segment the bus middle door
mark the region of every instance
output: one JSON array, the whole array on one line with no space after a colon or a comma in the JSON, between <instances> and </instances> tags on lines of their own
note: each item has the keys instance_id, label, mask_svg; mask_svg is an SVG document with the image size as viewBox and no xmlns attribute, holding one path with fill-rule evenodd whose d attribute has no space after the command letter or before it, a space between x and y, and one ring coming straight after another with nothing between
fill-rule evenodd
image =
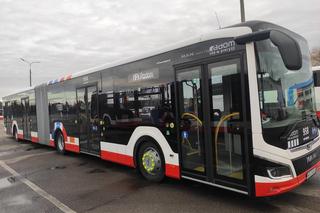
<instances>
[{"instance_id":1,"label":"bus middle door","mask_svg":"<svg viewBox=\"0 0 320 213\"><path fill-rule=\"evenodd\" d=\"M96 155L100 154L99 130L98 101L97 91L97 87L96 85L90 86L79 88L77 90L77 98L79 117L79 137L80 151Z\"/></svg>"}]
</instances>

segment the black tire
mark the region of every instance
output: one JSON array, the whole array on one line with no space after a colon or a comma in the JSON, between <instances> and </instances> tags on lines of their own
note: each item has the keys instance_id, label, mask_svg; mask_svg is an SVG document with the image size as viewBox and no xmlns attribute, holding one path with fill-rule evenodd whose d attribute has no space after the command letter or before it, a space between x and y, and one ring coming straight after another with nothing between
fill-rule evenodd
<instances>
[{"instance_id":1,"label":"black tire","mask_svg":"<svg viewBox=\"0 0 320 213\"><path fill-rule=\"evenodd\" d=\"M63 135L60 131L56 133L55 138L55 143L56 149L59 154L64 154L66 153L65 148L65 143Z\"/></svg>"},{"instance_id":2,"label":"black tire","mask_svg":"<svg viewBox=\"0 0 320 213\"><path fill-rule=\"evenodd\" d=\"M160 148L154 143L152 142L143 142L138 151L137 158L139 158L135 161L138 163L138 167L139 171L143 177L150 181L155 182L159 182L163 180L165 176L164 158Z\"/></svg>"},{"instance_id":3,"label":"black tire","mask_svg":"<svg viewBox=\"0 0 320 213\"><path fill-rule=\"evenodd\" d=\"M14 125L13 132L13 136L16 142L19 142L20 140L18 136L18 132L16 127Z\"/></svg>"}]
</instances>

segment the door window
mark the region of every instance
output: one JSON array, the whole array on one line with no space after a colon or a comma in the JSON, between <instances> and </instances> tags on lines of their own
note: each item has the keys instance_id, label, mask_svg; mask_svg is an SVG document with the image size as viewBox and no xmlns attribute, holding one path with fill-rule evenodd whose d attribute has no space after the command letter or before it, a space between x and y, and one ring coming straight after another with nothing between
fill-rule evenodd
<instances>
[{"instance_id":1,"label":"door window","mask_svg":"<svg viewBox=\"0 0 320 213\"><path fill-rule=\"evenodd\" d=\"M89 135L90 137L88 146L91 153L98 154L99 154L100 148L100 137L99 124L98 103L98 99L97 88L96 86L92 86L87 88L87 115L89 119Z\"/></svg>"},{"instance_id":2,"label":"door window","mask_svg":"<svg viewBox=\"0 0 320 213\"><path fill-rule=\"evenodd\" d=\"M209 86L211 110L210 113L213 145L214 144L215 160L216 174L242 180L244 179L243 168L243 129L240 122L242 119L242 98L241 87L240 64L240 59L234 59L221 62L213 63L208 65L209 79Z\"/></svg>"},{"instance_id":3,"label":"door window","mask_svg":"<svg viewBox=\"0 0 320 213\"><path fill-rule=\"evenodd\" d=\"M202 109L201 80L200 81L201 67L194 67L188 69L180 70L177 76L180 99L180 140L182 152L182 165L184 169L202 173L205 172L204 161L204 149L202 113Z\"/></svg>"},{"instance_id":4,"label":"door window","mask_svg":"<svg viewBox=\"0 0 320 213\"><path fill-rule=\"evenodd\" d=\"M85 88L79 88L81 89L77 89L77 102L79 113L79 130L80 136L79 138L80 142L80 146L86 146L87 144L88 134L87 121L88 123L86 104L86 95Z\"/></svg>"},{"instance_id":5,"label":"door window","mask_svg":"<svg viewBox=\"0 0 320 213\"><path fill-rule=\"evenodd\" d=\"M99 139L100 141L99 124L98 104L97 87L95 86L89 86L91 87L81 88L77 89L77 101L79 112L79 124L80 136L79 140L80 146L80 150L88 152L95 154L99 154L100 146Z\"/></svg>"},{"instance_id":6,"label":"door window","mask_svg":"<svg viewBox=\"0 0 320 213\"><path fill-rule=\"evenodd\" d=\"M29 111L29 100L28 98L24 98L22 99L21 100L22 113L22 118L23 128L24 138L29 139L31 138L30 132L30 128Z\"/></svg>"}]
</instances>

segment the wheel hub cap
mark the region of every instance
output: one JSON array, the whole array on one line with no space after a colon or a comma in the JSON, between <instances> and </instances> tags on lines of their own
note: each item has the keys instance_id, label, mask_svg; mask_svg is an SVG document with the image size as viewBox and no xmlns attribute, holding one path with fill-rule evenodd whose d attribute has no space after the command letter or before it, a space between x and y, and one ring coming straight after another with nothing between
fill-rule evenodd
<instances>
[{"instance_id":1,"label":"wheel hub cap","mask_svg":"<svg viewBox=\"0 0 320 213\"><path fill-rule=\"evenodd\" d=\"M152 149L148 149L143 155L142 158L142 162L143 168L148 172L146 173L152 174L156 174L156 172L160 170L161 166L161 160L159 154L156 150Z\"/></svg>"}]
</instances>

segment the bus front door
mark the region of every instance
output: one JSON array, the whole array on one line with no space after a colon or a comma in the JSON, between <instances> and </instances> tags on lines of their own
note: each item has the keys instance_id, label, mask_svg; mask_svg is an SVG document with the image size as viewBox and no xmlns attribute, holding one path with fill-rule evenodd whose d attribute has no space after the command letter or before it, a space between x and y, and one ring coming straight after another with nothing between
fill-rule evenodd
<instances>
[{"instance_id":1,"label":"bus front door","mask_svg":"<svg viewBox=\"0 0 320 213\"><path fill-rule=\"evenodd\" d=\"M30 113L29 102L29 98L23 98L21 99L22 111L23 115L22 116L22 121L23 135L24 139L31 140L30 123L31 125L30 116L29 118Z\"/></svg>"},{"instance_id":2,"label":"bus front door","mask_svg":"<svg viewBox=\"0 0 320 213\"><path fill-rule=\"evenodd\" d=\"M77 98L79 117L78 121L79 131L79 138L80 152L84 152L96 155L100 155L99 128L99 124L97 92L97 86L90 86L77 89Z\"/></svg>"},{"instance_id":3,"label":"bus front door","mask_svg":"<svg viewBox=\"0 0 320 213\"><path fill-rule=\"evenodd\" d=\"M201 70L201 66L197 66L188 68L185 69L177 70L177 75L178 89L179 99L180 107L179 105L180 119L180 144L182 169L186 172L196 173L200 175L204 175L206 171L205 162L205 156L204 131L203 123L202 96Z\"/></svg>"},{"instance_id":4,"label":"bus front door","mask_svg":"<svg viewBox=\"0 0 320 213\"><path fill-rule=\"evenodd\" d=\"M197 66L192 66L176 70L179 118L180 131L179 132L181 169L182 177L191 179L204 181L214 185L239 189L241 191L248 192L247 165L248 160L247 139L246 135L248 122L246 107L246 96L243 95L246 89L243 85L244 77L240 56L225 60L212 60L208 62L201 63Z\"/></svg>"},{"instance_id":5,"label":"bus front door","mask_svg":"<svg viewBox=\"0 0 320 213\"><path fill-rule=\"evenodd\" d=\"M206 65L207 73L209 110L208 111L209 125L211 138L211 142L213 146L214 178L216 182L222 184L228 182L234 183L240 186L239 188L247 192L247 180L246 180L248 160L248 150L247 146L248 142L246 133L247 131L247 125L251 122L246 122L248 112L246 104L247 96L245 90L245 81L241 61L241 57L215 62Z\"/></svg>"}]
</instances>

